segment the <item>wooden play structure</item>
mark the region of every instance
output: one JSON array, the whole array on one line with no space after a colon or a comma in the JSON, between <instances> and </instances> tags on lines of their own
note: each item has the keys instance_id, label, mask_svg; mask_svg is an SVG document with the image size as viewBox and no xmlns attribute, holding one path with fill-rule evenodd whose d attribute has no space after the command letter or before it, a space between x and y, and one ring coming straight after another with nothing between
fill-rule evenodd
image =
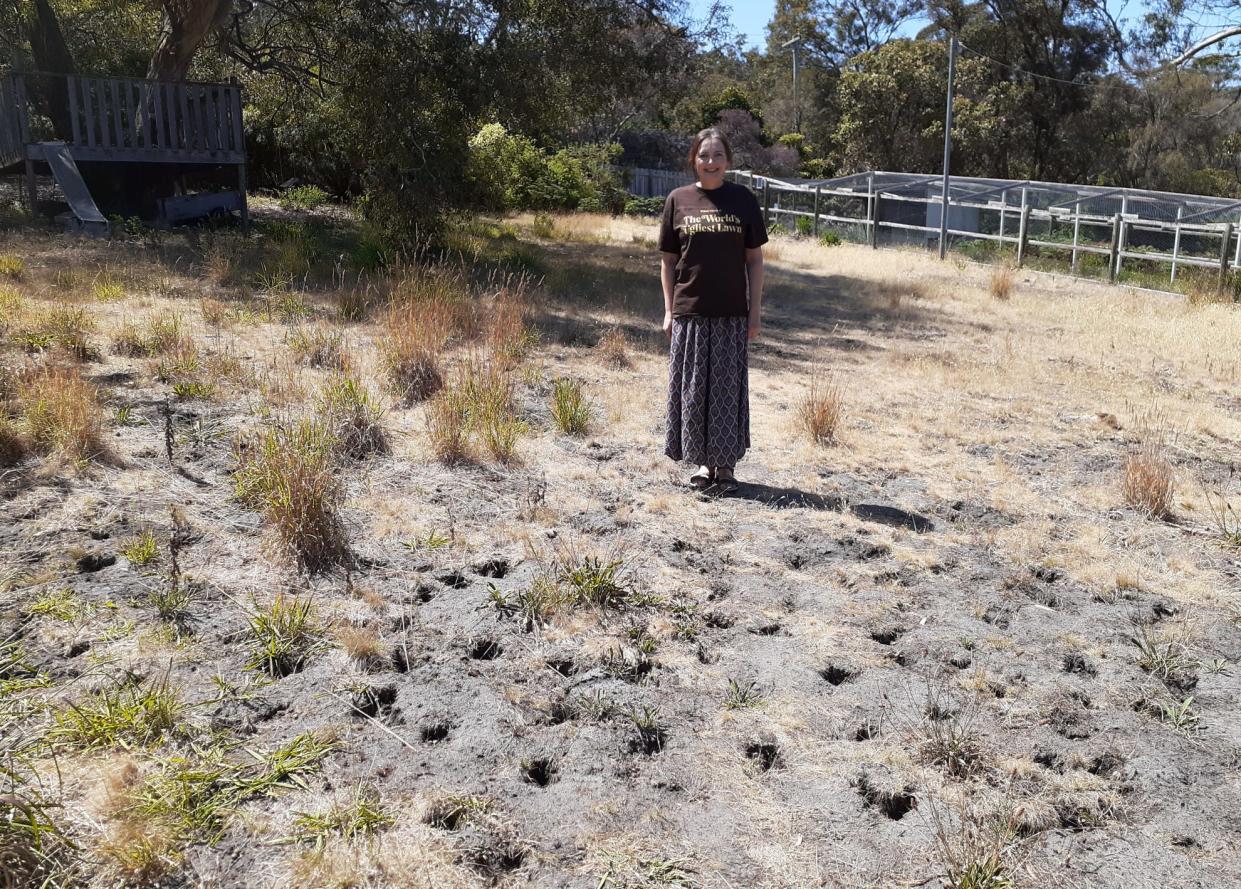
<instances>
[{"instance_id":1,"label":"wooden play structure","mask_svg":"<svg viewBox=\"0 0 1241 889\"><path fill-rule=\"evenodd\" d=\"M25 172L27 204L33 212L37 201L37 172L44 164L64 193L77 224L86 230L105 222L77 165L90 164L93 180L108 173L107 165L165 165L158 172L185 176L199 170L235 167L236 190L192 195L169 193L158 198L158 221L165 224L215 212L238 210L244 226L249 223L246 201L246 156L242 118L241 87L236 84L93 77L40 73L12 73L0 80L0 171Z\"/></svg>"}]
</instances>

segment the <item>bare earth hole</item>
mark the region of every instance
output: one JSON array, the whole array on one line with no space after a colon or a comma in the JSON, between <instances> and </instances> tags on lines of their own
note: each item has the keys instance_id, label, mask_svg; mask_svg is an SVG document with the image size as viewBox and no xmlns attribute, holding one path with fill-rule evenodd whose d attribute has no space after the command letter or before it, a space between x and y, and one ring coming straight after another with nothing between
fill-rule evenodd
<instances>
[{"instance_id":1,"label":"bare earth hole","mask_svg":"<svg viewBox=\"0 0 1241 889\"><path fill-rule=\"evenodd\" d=\"M539 787L544 787L556 780L558 769L556 765L550 758L538 758L524 763L521 770L524 780Z\"/></svg>"},{"instance_id":2,"label":"bare earth hole","mask_svg":"<svg viewBox=\"0 0 1241 889\"><path fill-rule=\"evenodd\" d=\"M854 679L859 675L859 671L835 664L831 664L820 671L820 675L832 686L838 686Z\"/></svg>"},{"instance_id":3,"label":"bare earth hole","mask_svg":"<svg viewBox=\"0 0 1241 889\"><path fill-rule=\"evenodd\" d=\"M780 747L776 742L768 740L750 742L745 749L745 753L748 759L752 761L761 772L766 772L782 764Z\"/></svg>"},{"instance_id":4,"label":"bare earth hole","mask_svg":"<svg viewBox=\"0 0 1241 889\"><path fill-rule=\"evenodd\" d=\"M497 658L502 654L503 649L499 642L493 639L484 638L475 641L468 647L468 658L475 660L492 660Z\"/></svg>"},{"instance_id":5,"label":"bare earth hole","mask_svg":"<svg viewBox=\"0 0 1241 889\"><path fill-rule=\"evenodd\" d=\"M913 786L907 785L899 790L881 789L873 786L867 774L863 773L852 782L867 806L877 808L890 820L899 820L918 806Z\"/></svg>"},{"instance_id":6,"label":"bare earth hole","mask_svg":"<svg viewBox=\"0 0 1241 889\"><path fill-rule=\"evenodd\" d=\"M853 736L854 741L859 742L871 740L879 736L880 732L880 728L878 723L869 719L865 719L858 727Z\"/></svg>"},{"instance_id":7,"label":"bare earth hole","mask_svg":"<svg viewBox=\"0 0 1241 889\"><path fill-rule=\"evenodd\" d=\"M781 633L782 627L779 623L771 623L757 626L750 628L749 632L755 635L762 636L774 636Z\"/></svg>"},{"instance_id":8,"label":"bare earth hole","mask_svg":"<svg viewBox=\"0 0 1241 889\"><path fill-rule=\"evenodd\" d=\"M567 678L573 675L577 672L577 666L572 660L566 659L550 659L545 662L547 666L560 675Z\"/></svg>"},{"instance_id":9,"label":"bare earth hole","mask_svg":"<svg viewBox=\"0 0 1241 889\"><path fill-rule=\"evenodd\" d=\"M437 743L445 741L449 738L451 729L450 724L443 722L438 722L423 726L420 730L420 740L425 743Z\"/></svg>"},{"instance_id":10,"label":"bare earth hole","mask_svg":"<svg viewBox=\"0 0 1241 889\"><path fill-rule=\"evenodd\" d=\"M903 628L890 627L873 630L870 634L871 639L876 642L883 645L891 645L905 632Z\"/></svg>"}]
</instances>

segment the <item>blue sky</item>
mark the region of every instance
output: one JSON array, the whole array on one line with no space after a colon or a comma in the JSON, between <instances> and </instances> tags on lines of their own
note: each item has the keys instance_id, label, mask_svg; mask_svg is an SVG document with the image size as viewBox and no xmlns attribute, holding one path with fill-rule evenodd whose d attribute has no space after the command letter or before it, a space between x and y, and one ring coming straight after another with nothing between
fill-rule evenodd
<instances>
[{"instance_id":1,"label":"blue sky","mask_svg":"<svg viewBox=\"0 0 1241 889\"><path fill-rule=\"evenodd\" d=\"M725 5L731 7L730 20L735 30L747 38L750 45L756 48L766 47L766 27L772 16L776 0L725 0ZM1133 17L1129 8L1134 0L1108 0L1108 5L1121 19ZM701 17L711 5L710 0L690 0L690 7L693 15ZM911 33L917 30L920 24L908 24L901 31ZM1140 10L1142 6L1140 0L1133 7Z\"/></svg>"}]
</instances>

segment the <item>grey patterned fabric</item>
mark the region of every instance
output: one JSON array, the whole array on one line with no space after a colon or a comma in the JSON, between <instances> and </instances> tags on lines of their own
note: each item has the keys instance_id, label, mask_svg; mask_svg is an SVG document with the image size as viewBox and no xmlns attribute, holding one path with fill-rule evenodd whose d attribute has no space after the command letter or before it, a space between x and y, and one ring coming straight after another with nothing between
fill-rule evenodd
<instances>
[{"instance_id":1,"label":"grey patterned fabric","mask_svg":"<svg viewBox=\"0 0 1241 889\"><path fill-rule=\"evenodd\" d=\"M748 318L739 317L687 317L674 319L671 340L668 408L665 452L671 459L700 465L732 467L744 455L750 444L749 427L747 346Z\"/></svg>"}]
</instances>

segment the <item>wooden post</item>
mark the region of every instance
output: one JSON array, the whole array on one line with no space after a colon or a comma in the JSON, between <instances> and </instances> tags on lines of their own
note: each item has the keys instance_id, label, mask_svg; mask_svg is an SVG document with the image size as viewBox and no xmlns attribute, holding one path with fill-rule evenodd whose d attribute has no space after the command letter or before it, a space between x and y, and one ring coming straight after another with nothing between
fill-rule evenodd
<instances>
[{"instance_id":1,"label":"wooden post","mask_svg":"<svg viewBox=\"0 0 1241 889\"><path fill-rule=\"evenodd\" d=\"M817 239L819 235L819 231L820 219L819 221L821 189L819 185L815 185L813 212L814 213L812 230L813 236Z\"/></svg>"},{"instance_id":2,"label":"wooden post","mask_svg":"<svg viewBox=\"0 0 1241 889\"><path fill-rule=\"evenodd\" d=\"M1178 205L1175 227L1174 241L1172 255L1170 282L1174 283L1176 279L1177 269L1177 263L1181 240L1181 220L1184 208Z\"/></svg>"},{"instance_id":3,"label":"wooden post","mask_svg":"<svg viewBox=\"0 0 1241 889\"><path fill-rule=\"evenodd\" d=\"M1218 286L1221 291L1225 288L1229 266L1229 247L1233 232L1233 224L1230 222L1225 225L1223 233L1220 257L1219 276Z\"/></svg>"},{"instance_id":4,"label":"wooden post","mask_svg":"<svg viewBox=\"0 0 1241 889\"><path fill-rule=\"evenodd\" d=\"M25 161L25 167L27 194L27 203L29 212L32 216L36 213L37 195L37 182L35 176L35 170L33 160L27 157Z\"/></svg>"},{"instance_id":5,"label":"wooden post","mask_svg":"<svg viewBox=\"0 0 1241 889\"><path fill-rule=\"evenodd\" d=\"M1022 268L1027 247L1029 217L1031 209L1029 205L1025 203L1024 199L1025 195L1023 189L1023 206L1019 224L1019 228L1017 250L1017 267Z\"/></svg>"},{"instance_id":6,"label":"wooden post","mask_svg":"<svg viewBox=\"0 0 1241 889\"><path fill-rule=\"evenodd\" d=\"M1074 205L1074 215L1073 248L1071 258L1071 270L1073 274L1079 273L1079 255L1078 251L1080 230L1081 214L1081 201L1079 195L1079 199Z\"/></svg>"},{"instance_id":7,"label":"wooden post","mask_svg":"<svg viewBox=\"0 0 1241 889\"><path fill-rule=\"evenodd\" d=\"M248 233L250 229L248 208L247 189L246 164L242 163L237 165L238 179L238 186L241 202L241 213L242 229L244 233Z\"/></svg>"},{"instance_id":8,"label":"wooden post","mask_svg":"<svg viewBox=\"0 0 1241 889\"><path fill-rule=\"evenodd\" d=\"M1117 213L1113 219L1113 223L1109 257L1109 283L1115 283L1119 272L1119 253L1120 237L1122 218L1121 214Z\"/></svg>"}]
</instances>

